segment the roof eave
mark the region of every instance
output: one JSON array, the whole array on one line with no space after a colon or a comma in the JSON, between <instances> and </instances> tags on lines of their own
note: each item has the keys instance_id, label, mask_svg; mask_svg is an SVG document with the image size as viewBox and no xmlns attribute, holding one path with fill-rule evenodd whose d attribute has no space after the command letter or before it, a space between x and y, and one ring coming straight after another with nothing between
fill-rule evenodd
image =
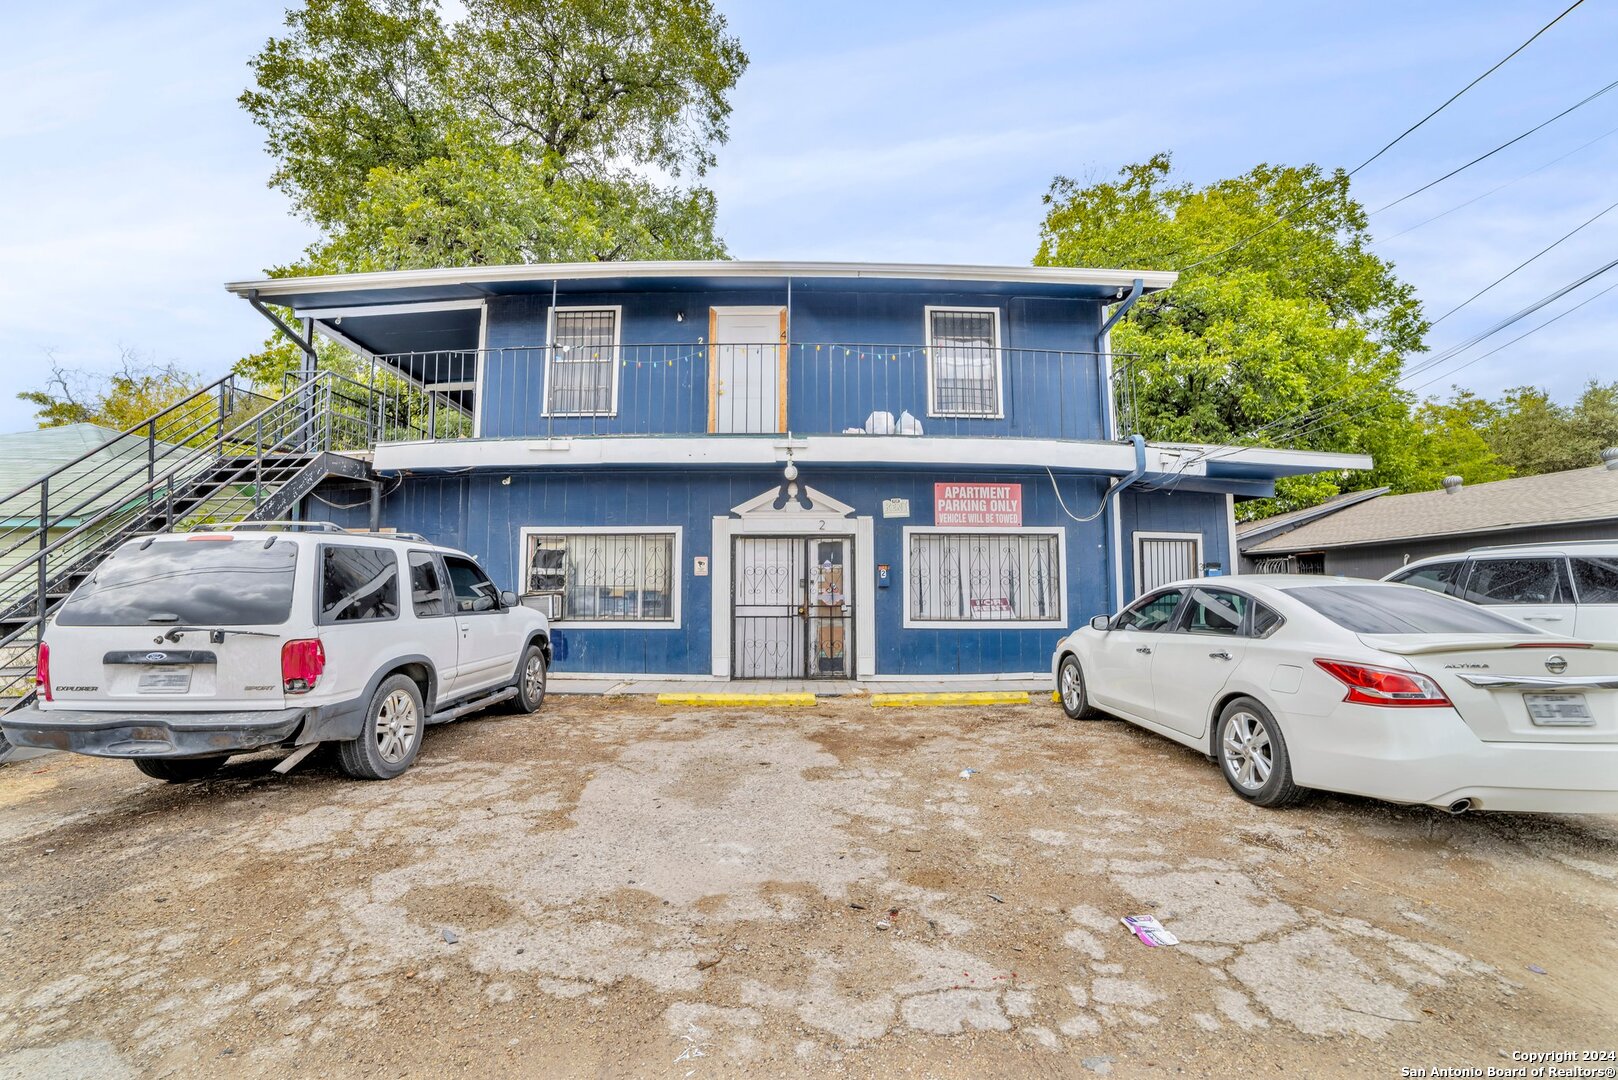
<instances>
[{"instance_id":1,"label":"roof eave","mask_svg":"<svg viewBox=\"0 0 1618 1080\"><path fill-rule=\"evenodd\" d=\"M859 278L1054 284L1128 288L1139 278L1147 292L1165 290L1177 281L1176 272L1121 269L850 262L720 260L716 261L656 261L571 263L440 268L246 280L226 283L226 289L235 295L268 299L291 294L346 291L361 287L375 289L489 284L503 282L595 279L635 277L657 278L704 277Z\"/></svg>"}]
</instances>

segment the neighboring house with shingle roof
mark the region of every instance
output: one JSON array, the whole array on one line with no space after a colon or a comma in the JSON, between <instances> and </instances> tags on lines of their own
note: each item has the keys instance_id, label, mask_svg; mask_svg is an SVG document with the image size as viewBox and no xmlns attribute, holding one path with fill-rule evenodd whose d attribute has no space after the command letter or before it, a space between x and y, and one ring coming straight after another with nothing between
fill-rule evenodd
<instances>
[{"instance_id":1,"label":"neighboring house with shingle roof","mask_svg":"<svg viewBox=\"0 0 1618 1080\"><path fill-rule=\"evenodd\" d=\"M38 489L30 487L42 477L61 469L65 470L52 479L51 516L70 509L78 511L53 524L46 542L52 542L97 513L131 498L130 485L109 486L98 478L113 474L112 466L133 457L144 458L148 452L144 440L126 440L114 446L120 432L92 423L76 423L16 433L0 434L0 568L9 567L29 557L38 546L36 535L40 514ZM157 442L154 447L161 454L173 449L169 443Z\"/></svg>"},{"instance_id":2,"label":"neighboring house with shingle roof","mask_svg":"<svg viewBox=\"0 0 1618 1080\"><path fill-rule=\"evenodd\" d=\"M1432 491L1393 496L1382 489L1344 494L1317 507L1239 525L1236 535L1243 571L1308 572L1379 578L1410 561L1481 546L1618 538L1618 462L1613 464Z\"/></svg>"}]
</instances>

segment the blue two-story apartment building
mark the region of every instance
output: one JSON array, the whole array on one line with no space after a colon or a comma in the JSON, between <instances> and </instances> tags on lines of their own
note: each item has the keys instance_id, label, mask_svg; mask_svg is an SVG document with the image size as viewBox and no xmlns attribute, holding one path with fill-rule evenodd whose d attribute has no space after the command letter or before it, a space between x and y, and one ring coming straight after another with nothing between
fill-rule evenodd
<instances>
[{"instance_id":1,"label":"blue two-story apartment building","mask_svg":"<svg viewBox=\"0 0 1618 1080\"><path fill-rule=\"evenodd\" d=\"M1148 443L1118 423L1108 328L1138 297L1173 285L1172 273L1048 268L715 261L463 268L237 282L228 287L256 304L291 308L303 324L305 345L318 333L354 352L353 380L381 392L390 435L374 448L375 491L321 489L304 503L306 517L413 532L473 552L499 584L550 614L556 629L556 670L610 676L858 679L1017 676L1046 671L1053 642L1067 629L1165 580L1235 567L1232 500L1269 495L1280 476L1369 466L1361 456Z\"/></svg>"}]
</instances>

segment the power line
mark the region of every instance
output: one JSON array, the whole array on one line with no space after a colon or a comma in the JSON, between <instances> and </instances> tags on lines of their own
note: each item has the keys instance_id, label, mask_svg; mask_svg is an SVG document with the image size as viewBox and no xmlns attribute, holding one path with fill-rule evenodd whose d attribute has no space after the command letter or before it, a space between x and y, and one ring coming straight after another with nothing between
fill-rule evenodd
<instances>
[{"instance_id":1,"label":"power line","mask_svg":"<svg viewBox=\"0 0 1618 1080\"><path fill-rule=\"evenodd\" d=\"M1535 133L1550 124L1618 87L1617 79L1548 119L1466 163L1406 194L1370 212L1372 215L1381 213L1451 178Z\"/></svg>"},{"instance_id":2,"label":"power line","mask_svg":"<svg viewBox=\"0 0 1618 1080\"><path fill-rule=\"evenodd\" d=\"M1517 55L1583 3L1585 0L1575 0L1572 4L1500 60L1472 80L1434 109L1347 173L1351 177L1383 155ZM1288 220L1291 216L1324 197L1324 193L1312 198L1268 224L1214 253L1178 269L1180 273L1204 264L1245 246L1257 237Z\"/></svg>"},{"instance_id":3,"label":"power line","mask_svg":"<svg viewBox=\"0 0 1618 1080\"><path fill-rule=\"evenodd\" d=\"M1433 368L1527 317L1563 296L1618 266L1617 258L1559 288L1468 339L1449 348L1410 369L1397 380L1402 383L1414 375ZM1295 417L1274 421L1248 432L1249 438L1279 429L1276 439L1295 440L1311 433L1366 414L1368 409L1327 422L1333 413L1341 413L1372 393L1378 387L1368 387L1346 399L1321 406ZM1224 448L1193 457L1187 465L1203 459L1216 460L1258 447L1244 446ZM1453 370L1459 371L1464 364Z\"/></svg>"},{"instance_id":4,"label":"power line","mask_svg":"<svg viewBox=\"0 0 1618 1080\"><path fill-rule=\"evenodd\" d=\"M1488 285L1430 322L1428 327L1435 326L1471 303L1521 270L1618 206L1618 202L1614 202L1553 242L1496 279Z\"/></svg>"},{"instance_id":5,"label":"power line","mask_svg":"<svg viewBox=\"0 0 1618 1080\"><path fill-rule=\"evenodd\" d=\"M1488 351L1470 359L1447 374L1437 376L1420 384L1406 388L1412 391L1421 389L1443 379L1451 377L1463 368L1497 353L1546 327L1612 291L1618 288L1618 281L1585 299L1506 342Z\"/></svg>"},{"instance_id":6,"label":"power line","mask_svg":"<svg viewBox=\"0 0 1618 1080\"><path fill-rule=\"evenodd\" d=\"M1386 243L1403 236L1486 198L1542 171L1617 133L1617 126L1569 151L1511 180L1496 186L1448 209L1420 221L1386 237L1373 238L1371 242L1375 244ZM1382 211L1371 211L1367 216L1374 216Z\"/></svg>"}]
</instances>

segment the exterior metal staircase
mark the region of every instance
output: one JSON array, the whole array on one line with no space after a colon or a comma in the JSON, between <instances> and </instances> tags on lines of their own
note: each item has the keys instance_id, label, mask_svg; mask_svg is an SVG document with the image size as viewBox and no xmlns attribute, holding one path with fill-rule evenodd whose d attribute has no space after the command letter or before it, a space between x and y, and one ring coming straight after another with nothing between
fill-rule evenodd
<instances>
[{"instance_id":1,"label":"exterior metal staircase","mask_svg":"<svg viewBox=\"0 0 1618 1080\"><path fill-rule=\"evenodd\" d=\"M49 616L113 549L132 536L184 530L200 525L282 520L326 478L368 478L367 454L384 431L391 437L420 437L374 389L325 370L276 397L257 392L228 375L0 500L0 705L12 709L31 699L39 643Z\"/></svg>"}]
</instances>

